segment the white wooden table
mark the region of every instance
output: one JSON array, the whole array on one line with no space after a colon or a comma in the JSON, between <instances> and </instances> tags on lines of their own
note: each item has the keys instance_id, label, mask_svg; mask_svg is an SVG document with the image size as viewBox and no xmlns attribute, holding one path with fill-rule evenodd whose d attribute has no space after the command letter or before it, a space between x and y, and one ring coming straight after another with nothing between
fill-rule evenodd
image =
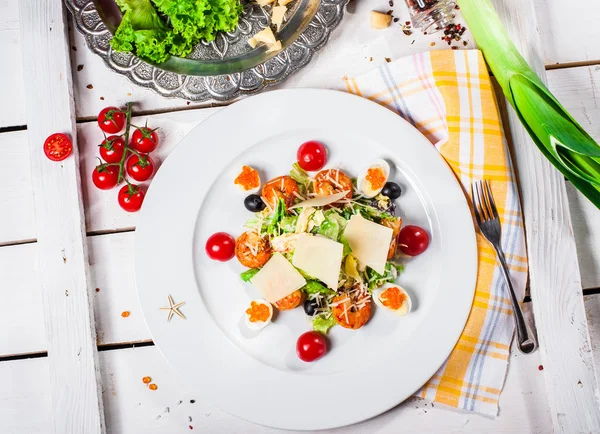
<instances>
[{"instance_id":1,"label":"white wooden table","mask_svg":"<svg viewBox=\"0 0 600 434\"><path fill-rule=\"evenodd\" d=\"M106 433L179 433L192 431L216 433L264 433L276 431L245 422L218 410L204 391L190 389L171 368L153 344L138 307L132 264L136 214L128 215L118 208L115 191L102 192L92 186L91 177L101 133L92 120L103 107L135 101L139 107L137 125L147 119L150 126L161 128L160 158L165 158L185 134L219 108L200 108L186 101L163 98L108 70L99 57L87 50L83 37L71 28L69 50L72 72L85 223L81 245L87 244L99 359L97 363L101 378L101 398L94 397L95 383L74 385L85 393L71 398L77 402L57 402L61 387L60 361L49 357L69 350L56 345L69 330L57 330L44 323L43 305L52 307L64 299L41 287L49 282L64 278L65 269L48 258L61 253L60 263L69 264L72 251L48 252L52 219L58 211L45 203L52 201L71 203L74 197L66 190L62 198L39 178L44 169L35 165L29 149L41 149L41 144L29 147L29 136L41 130L36 118L45 116L64 126L69 124L68 95L58 101L37 100L30 90L56 79L55 86L68 86L69 79L43 76L36 85L29 80L30 48L55 41L51 21L48 37L37 40L27 32L41 3L56 11L61 5L57 0L0 0L0 44L4 61L0 75L0 291L0 433L82 433L75 422L83 420L93 433L102 423L96 412L57 421L80 403L85 409L95 402L104 409ZM332 432L357 433L398 433L518 432L523 433L573 432L569 415L598 413L597 401L575 404L563 415L565 398L555 390L561 379L573 374L571 367L560 364L549 346L528 357L513 352L500 405L500 416L495 419L451 411L413 398L373 420ZM523 25L540 35L541 47L524 34L518 44L528 56L537 54L544 64L550 89L596 140L600 140L600 31L597 25L600 1L582 0L580 8L571 8L562 0L495 0L509 7L505 19L513 20L513 37ZM354 0L345 18L325 48L302 70L280 87L340 88L341 76L359 74L382 62L427 49L448 49L436 36L404 35L398 24L384 31L370 30L368 15L370 9L389 10L387 0ZM582 286L593 351L598 351L600 336L600 213L567 183L569 202L582 282L570 282L578 289ZM75 305L72 317L61 318L59 324L81 327L80 339L92 339ZM556 293L556 299L565 301L564 309L573 307L573 320L586 321L576 310L580 295ZM81 375L94 375L94 354L77 354L76 358L90 358ZM394 14L403 22L409 18L401 0L395 0ZM590 365L582 334L582 350L568 355ZM64 165L67 181L76 186L75 166ZM159 388L152 392L142 382L142 377L150 376ZM541 289L532 290L533 303L524 303L530 318L531 310ZM529 15L523 4L535 4L535 16ZM543 318L545 329L553 325L552 315ZM572 236L566 215L565 238ZM581 384L582 389L594 391L597 385ZM541 228L529 223L527 230L534 233ZM581 374L593 379L591 366ZM559 343L565 336L552 336L552 342ZM39 221L41 215L48 215L51 223ZM59 112L49 115L45 112L50 106ZM126 319L120 315L124 310L132 312ZM86 300L80 291L72 296ZM39 197L38 189L44 190L46 197ZM72 248L77 250L76 233ZM520 170L522 180L529 175ZM545 180L538 179L543 191Z\"/></svg>"}]
</instances>

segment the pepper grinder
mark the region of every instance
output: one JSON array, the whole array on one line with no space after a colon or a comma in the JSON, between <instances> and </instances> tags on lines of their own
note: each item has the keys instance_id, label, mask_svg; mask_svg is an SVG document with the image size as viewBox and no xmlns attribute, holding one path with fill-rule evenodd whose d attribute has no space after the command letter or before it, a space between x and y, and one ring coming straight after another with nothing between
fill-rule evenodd
<instances>
[{"instance_id":1,"label":"pepper grinder","mask_svg":"<svg viewBox=\"0 0 600 434\"><path fill-rule=\"evenodd\" d=\"M445 29L451 23L454 16L453 12L456 6L455 0L406 0L412 23L414 28L420 28L426 34L430 34Z\"/></svg>"}]
</instances>

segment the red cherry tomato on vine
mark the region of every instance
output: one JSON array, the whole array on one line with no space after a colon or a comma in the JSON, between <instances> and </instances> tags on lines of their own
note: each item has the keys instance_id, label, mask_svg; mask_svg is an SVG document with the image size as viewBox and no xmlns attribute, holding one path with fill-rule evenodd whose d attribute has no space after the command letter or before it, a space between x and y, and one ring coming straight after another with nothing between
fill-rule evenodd
<instances>
[{"instance_id":1,"label":"red cherry tomato on vine","mask_svg":"<svg viewBox=\"0 0 600 434\"><path fill-rule=\"evenodd\" d=\"M112 135L107 138L103 141L99 147L99 152L102 159L108 163L120 163L121 160L125 151L125 144L123 138L120 136Z\"/></svg>"},{"instance_id":2,"label":"red cherry tomato on vine","mask_svg":"<svg viewBox=\"0 0 600 434\"><path fill-rule=\"evenodd\" d=\"M322 357L326 353L327 349L326 341L323 335L315 331L309 331L302 334L297 340L296 349L298 357L305 362L312 362Z\"/></svg>"},{"instance_id":3,"label":"red cherry tomato on vine","mask_svg":"<svg viewBox=\"0 0 600 434\"><path fill-rule=\"evenodd\" d=\"M106 133L111 134L115 134L119 132L124 128L126 120L126 116L125 112L120 109L116 107L106 107L99 113L97 121L100 129Z\"/></svg>"},{"instance_id":4,"label":"red cherry tomato on vine","mask_svg":"<svg viewBox=\"0 0 600 434\"><path fill-rule=\"evenodd\" d=\"M127 174L134 180L139 182L143 182L149 179L153 175L154 171L154 164L152 160L149 156L142 156L141 158L136 155L133 155L127 159L126 166Z\"/></svg>"},{"instance_id":5,"label":"red cherry tomato on vine","mask_svg":"<svg viewBox=\"0 0 600 434\"><path fill-rule=\"evenodd\" d=\"M117 166L98 165L94 170L92 174L92 179L95 186L100 189L104 190L108 190L114 188L118 183L118 178L119 170Z\"/></svg>"},{"instance_id":6,"label":"red cherry tomato on vine","mask_svg":"<svg viewBox=\"0 0 600 434\"><path fill-rule=\"evenodd\" d=\"M45 155L52 161L61 161L67 158L71 154L72 150L72 144L69 138L64 134L60 133L56 133L49 136L45 141L43 147Z\"/></svg>"},{"instance_id":7,"label":"red cherry tomato on vine","mask_svg":"<svg viewBox=\"0 0 600 434\"><path fill-rule=\"evenodd\" d=\"M398 248L405 254L411 256L416 256L421 254L429 247L430 238L426 230L420 227L412 225L408 225L401 229L398 238Z\"/></svg>"},{"instance_id":8,"label":"red cherry tomato on vine","mask_svg":"<svg viewBox=\"0 0 600 434\"><path fill-rule=\"evenodd\" d=\"M118 194L118 202L122 209L130 213L139 211L142 205L145 195L145 194L141 187L134 185L124 185L120 190Z\"/></svg>"},{"instance_id":9,"label":"red cherry tomato on vine","mask_svg":"<svg viewBox=\"0 0 600 434\"><path fill-rule=\"evenodd\" d=\"M211 259L223 262L227 261L233 258L235 254L235 239L230 235L224 232L218 232L209 237L206 243L205 249L207 254Z\"/></svg>"},{"instance_id":10,"label":"red cherry tomato on vine","mask_svg":"<svg viewBox=\"0 0 600 434\"><path fill-rule=\"evenodd\" d=\"M132 136L131 145L135 150L141 153L147 154L155 150L158 145L158 136L156 130L152 130L146 127L142 127L135 130Z\"/></svg>"},{"instance_id":11,"label":"red cherry tomato on vine","mask_svg":"<svg viewBox=\"0 0 600 434\"><path fill-rule=\"evenodd\" d=\"M315 141L307 141L298 148L297 155L298 164L299 164L301 168L307 171L317 171L321 169L325 166L327 158L327 151L325 147L322 143Z\"/></svg>"}]
</instances>

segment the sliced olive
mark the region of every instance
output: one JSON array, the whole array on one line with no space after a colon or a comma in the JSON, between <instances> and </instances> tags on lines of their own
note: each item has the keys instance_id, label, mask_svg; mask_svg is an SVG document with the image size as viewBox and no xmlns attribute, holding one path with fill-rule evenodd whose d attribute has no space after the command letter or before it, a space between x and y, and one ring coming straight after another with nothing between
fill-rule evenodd
<instances>
[{"instance_id":1,"label":"sliced olive","mask_svg":"<svg viewBox=\"0 0 600 434\"><path fill-rule=\"evenodd\" d=\"M253 212L259 212L265 209L266 205L260 196L256 194L254 194L247 196L244 200L244 205L247 210Z\"/></svg>"},{"instance_id":2,"label":"sliced olive","mask_svg":"<svg viewBox=\"0 0 600 434\"><path fill-rule=\"evenodd\" d=\"M401 196L402 192L401 187L397 184L393 182L387 182L384 186L381 192L384 196L386 196L392 200L398 199Z\"/></svg>"}]
</instances>

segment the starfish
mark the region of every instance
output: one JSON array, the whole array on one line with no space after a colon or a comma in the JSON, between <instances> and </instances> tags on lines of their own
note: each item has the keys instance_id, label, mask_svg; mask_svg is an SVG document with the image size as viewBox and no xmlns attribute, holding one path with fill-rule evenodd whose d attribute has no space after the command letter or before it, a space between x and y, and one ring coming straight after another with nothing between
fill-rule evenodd
<instances>
[{"instance_id":1,"label":"starfish","mask_svg":"<svg viewBox=\"0 0 600 434\"><path fill-rule=\"evenodd\" d=\"M175 304L171 296L169 294L168 299L170 307L161 307L160 310L167 310L169 311L167 321L170 321L173 316L174 313L183 319L187 319L186 318L178 309L186 303L182 302Z\"/></svg>"}]
</instances>

